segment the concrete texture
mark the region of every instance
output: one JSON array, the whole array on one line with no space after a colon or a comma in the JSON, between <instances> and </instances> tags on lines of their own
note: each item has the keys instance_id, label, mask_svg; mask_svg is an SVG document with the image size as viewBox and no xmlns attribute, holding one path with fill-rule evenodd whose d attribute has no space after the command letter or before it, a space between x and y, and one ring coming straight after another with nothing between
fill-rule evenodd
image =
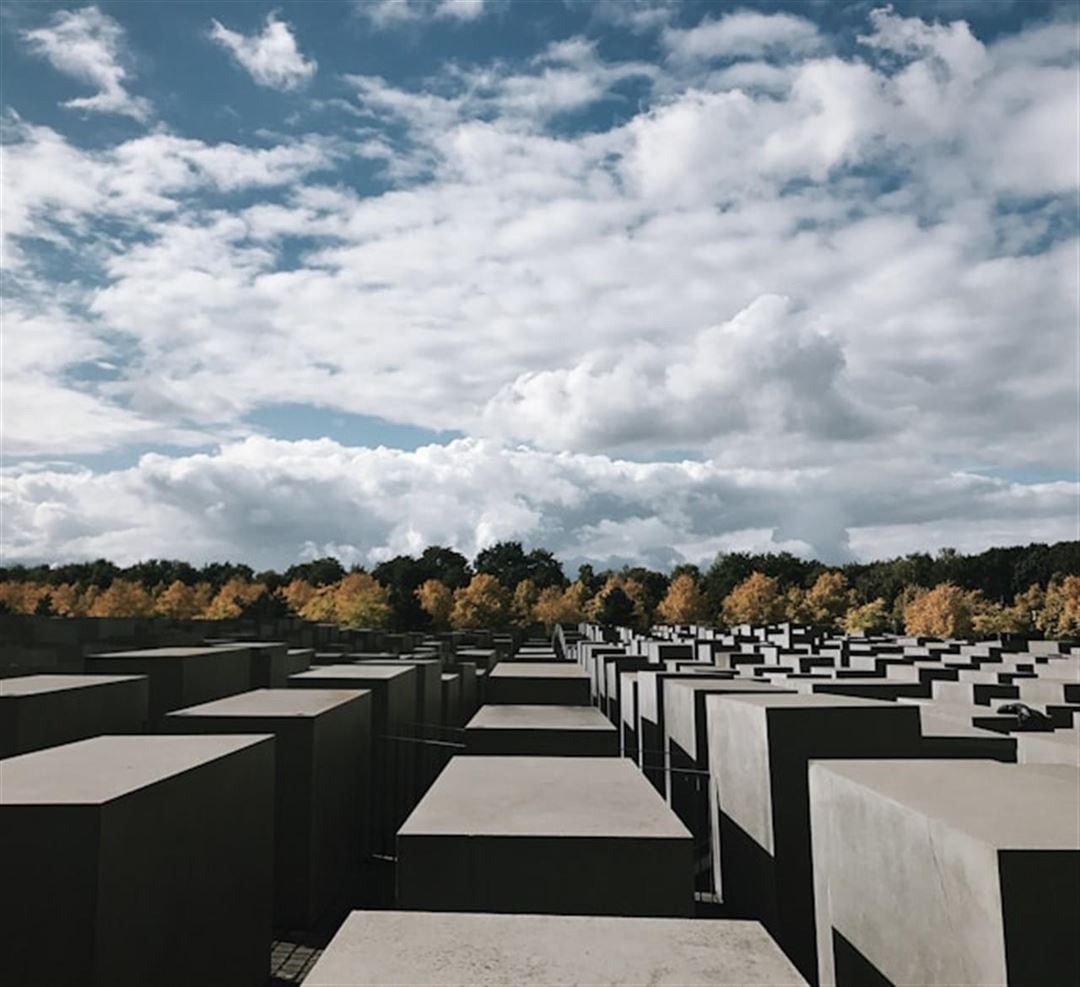
<instances>
[{"instance_id":1,"label":"concrete texture","mask_svg":"<svg viewBox=\"0 0 1080 987\"><path fill-rule=\"evenodd\" d=\"M226 646L222 647L167 647L89 655L86 659L86 670L94 673L146 675L149 680L149 712L152 723L173 710L248 691L251 687L252 653L245 647Z\"/></svg>"},{"instance_id":2,"label":"concrete texture","mask_svg":"<svg viewBox=\"0 0 1080 987\"><path fill-rule=\"evenodd\" d=\"M268 973L272 901L274 748L272 736L97 737L0 761L0 841L4 854L4 889L0 897L0 945L4 983L124 987L208 985L264 987Z\"/></svg>"},{"instance_id":3,"label":"concrete texture","mask_svg":"<svg viewBox=\"0 0 1080 987\"><path fill-rule=\"evenodd\" d=\"M1010 765L990 761L819 761L810 768L815 890L820 983L841 985L856 976L886 978L891 983L928 985L1061 984L1080 982L1080 813L1080 781L1072 766Z\"/></svg>"},{"instance_id":4,"label":"concrete texture","mask_svg":"<svg viewBox=\"0 0 1080 987\"><path fill-rule=\"evenodd\" d=\"M495 705L519 703L523 704L590 705L590 685L588 675L575 664L567 662L528 662L517 664L501 662L489 674L487 682L487 702Z\"/></svg>"},{"instance_id":5,"label":"concrete texture","mask_svg":"<svg viewBox=\"0 0 1080 987\"><path fill-rule=\"evenodd\" d=\"M371 696L368 691L285 689L255 691L175 712L166 717L161 728L166 732L225 734L266 733L275 736L275 820L274 921L277 928L311 928L348 885L362 859L370 852Z\"/></svg>"},{"instance_id":6,"label":"concrete texture","mask_svg":"<svg viewBox=\"0 0 1080 987\"><path fill-rule=\"evenodd\" d=\"M692 912L691 836L630 762L614 758L485 757L454 757L398 833L398 904L402 908L431 910L689 916Z\"/></svg>"},{"instance_id":7,"label":"concrete texture","mask_svg":"<svg viewBox=\"0 0 1080 987\"><path fill-rule=\"evenodd\" d=\"M786 694L742 696L707 696L706 705L710 774L713 791L714 884L732 917L757 918L765 926L808 980L817 975L807 773L809 759L844 757L913 757L920 753L919 714L915 706L841 696Z\"/></svg>"},{"instance_id":8,"label":"concrete texture","mask_svg":"<svg viewBox=\"0 0 1080 987\"><path fill-rule=\"evenodd\" d=\"M581 706L528 705L487 705L478 711L465 727L465 743L468 754L556 756L618 756L618 730L597 708Z\"/></svg>"},{"instance_id":9,"label":"concrete texture","mask_svg":"<svg viewBox=\"0 0 1080 987\"><path fill-rule=\"evenodd\" d=\"M420 912L355 912L350 915L304 983L306 987L456 987L466 984L476 987L566 987L583 984L616 987L647 984L659 987L722 987L729 985L802 985L804 981L758 924L753 922L565 916L424 913Z\"/></svg>"},{"instance_id":10,"label":"concrete texture","mask_svg":"<svg viewBox=\"0 0 1080 987\"><path fill-rule=\"evenodd\" d=\"M0 759L107 733L120 734L145 732L148 717L149 681L142 676L78 675L32 675L0 680Z\"/></svg>"}]
</instances>

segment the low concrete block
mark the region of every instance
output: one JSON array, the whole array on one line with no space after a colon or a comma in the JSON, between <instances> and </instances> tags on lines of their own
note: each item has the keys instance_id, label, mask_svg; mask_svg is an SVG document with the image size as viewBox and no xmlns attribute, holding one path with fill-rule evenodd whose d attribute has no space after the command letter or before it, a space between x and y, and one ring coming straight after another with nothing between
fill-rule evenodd
<instances>
[{"instance_id":1,"label":"low concrete block","mask_svg":"<svg viewBox=\"0 0 1080 987\"><path fill-rule=\"evenodd\" d=\"M477 757L454 757L398 833L398 906L412 910L689 916L693 909L690 834L629 761L615 758Z\"/></svg>"},{"instance_id":2,"label":"low concrete block","mask_svg":"<svg viewBox=\"0 0 1080 987\"><path fill-rule=\"evenodd\" d=\"M145 676L87 675L33 675L0 680L0 759L103 734L137 734L145 731L148 718L149 684Z\"/></svg>"},{"instance_id":3,"label":"low concrete block","mask_svg":"<svg viewBox=\"0 0 1080 987\"><path fill-rule=\"evenodd\" d=\"M470 754L497 755L567 756L618 756L618 730L597 708L582 706L520 705L487 705L477 712L465 727L466 752Z\"/></svg>"},{"instance_id":4,"label":"low concrete block","mask_svg":"<svg viewBox=\"0 0 1080 987\"><path fill-rule=\"evenodd\" d=\"M353 881L360 861L370 853L371 695L368 691L287 689L255 691L168 714L162 725L163 732L208 734L265 733L275 736L275 830L274 919L277 928L311 928Z\"/></svg>"},{"instance_id":5,"label":"low concrete block","mask_svg":"<svg viewBox=\"0 0 1080 987\"><path fill-rule=\"evenodd\" d=\"M1080 839L1080 782L1072 766L1011 765L988 761L823 761L810 766L810 782L819 972L822 986L875 983L935 985L1074 984L1080 981Z\"/></svg>"},{"instance_id":6,"label":"low concrete block","mask_svg":"<svg viewBox=\"0 0 1080 987\"><path fill-rule=\"evenodd\" d=\"M757 922L582 916L461 914L421 912L355 912L350 915L304 981L306 987L360 987L462 985L477 987L568 987L581 984L602 984L614 987L648 984L657 987L711 987L803 985L803 980Z\"/></svg>"},{"instance_id":7,"label":"low concrete block","mask_svg":"<svg viewBox=\"0 0 1080 987\"><path fill-rule=\"evenodd\" d=\"M272 736L97 737L0 761L0 844L4 852L4 889L0 897L0 945L5 983L126 987L152 985L264 986L268 977L272 909L274 744Z\"/></svg>"},{"instance_id":8,"label":"low concrete block","mask_svg":"<svg viewBox=\"0 0 1080 987\"><path fill-rule=\"evenodd\" d=\"M489 673L487 683L487 702L494 705L516 704L590 705L590 686L588 674L574 663L540 662L526 662L519 664L501 662Z\"/></svg>"}]
</instances>

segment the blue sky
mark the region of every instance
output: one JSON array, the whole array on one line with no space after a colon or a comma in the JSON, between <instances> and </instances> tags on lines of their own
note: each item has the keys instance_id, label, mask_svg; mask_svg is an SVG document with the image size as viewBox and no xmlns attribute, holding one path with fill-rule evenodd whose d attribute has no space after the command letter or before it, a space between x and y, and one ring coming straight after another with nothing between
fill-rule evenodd
<instances>
[{"instance_id":1,"label":"blue sky","mask_svg":"<svg viewBox=\"0 0 1080 987\"><path fill-rule=\"evenodd\" d=\"M1051 2L769 3L381 0L368 3L6 3L0 13L4 173L3 549L6 560L228 556L276 566L327 552L364 564L440 542L470 553L502 537L550 547L569 563L706 561L720 549L789 550L833 560L1078 537L1077 5Z\"/></svg>"}]
</instances>

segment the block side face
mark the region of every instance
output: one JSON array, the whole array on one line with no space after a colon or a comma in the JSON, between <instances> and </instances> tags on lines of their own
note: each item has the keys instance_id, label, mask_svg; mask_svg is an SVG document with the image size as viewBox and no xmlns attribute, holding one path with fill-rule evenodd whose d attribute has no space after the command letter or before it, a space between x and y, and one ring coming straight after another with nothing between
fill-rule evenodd
<instances>
[{"instance_id":1,"label":"block side face","mask_svg":"<svg viewBox=\"0 0 1080 987\"><path fill-rule=\"evenodd\" d=\"M267 977L273 893L274 742L267 739L109 803L102 814L102 862L98 917L99 943L96 961L97 982L132 986L149 983L262 985Z\"/></svg>"},{"instance_id":2,"label":"block side face","mask_svg":"<svg viewBox=\"0 0 1080 987\"><path fill-rule=\"evenodd\" d=\"M824 869L815 879L818 902L827 897L827 905L818 918L819 946L832 927L893 983L976 985L1007 982L996 852L956 830L830 771L826 763L813 766L813 831L815 844L826 848L816 866Z\"/></svg>"},{"instance_id":3,"label":"block side face","mask_svg":"<svg viewBox=\"0 0 1080 987\"><path fill-rule=\"evenodd\" d=\"M721 810L731 818L769 854L774 852L771 795L769 783L770 773L768 725L764 709L722 697L710 696L706 701L706 712L710 770Z\"/></svg>"},{"instance_id":4,"label":"block side face","mask_svg":"<svg viewBox=\"0 0 1080 987\"><path fill-rule=\"evenodd\" d=\"M1009 985L1068 984L1080 983L1080 868L1080 849L1001 851L998 857L1004 928L1006 965Z\"/></svg>"},{"instance_id":5,"label":"block side face","mask_svg":"<svg viewBox=\"0 0 1080 987\"><path fill-rule=\"evenodd\" d=\"M4 983L74 985L92 982L97 929L97 911L100 815L97 806L63 805L4 805L0 807L0 842L5 858L0 896L0 947L3 951L2 979Z\"/></svg>"}]
</instances>

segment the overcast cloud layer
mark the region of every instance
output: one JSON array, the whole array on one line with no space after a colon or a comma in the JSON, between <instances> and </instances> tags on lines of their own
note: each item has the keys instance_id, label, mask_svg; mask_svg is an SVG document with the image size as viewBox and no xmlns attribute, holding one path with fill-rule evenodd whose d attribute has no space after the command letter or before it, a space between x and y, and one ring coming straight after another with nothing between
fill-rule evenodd
<instances>
[{"instance_id":1,"label":"overcast cloud layer","mask_svg":"<svg viewBox=\"0 0 1080 987\"><path fill-rule=\"evenodd\" d=\"M284 6L272 15L224 3L218 18L190 26L190 49L230 83L221 103L237 117L268 113L279 125L198 130L159 81L140 90L170 51L139 46L125 8L26 9L2 22L20 74L5 78L4 139L3 542L5 561L174 556L279 565L329 552L363 564L439 542L470 553L503 537L549 547L567 561L702 562L724 549L786 549L835 561L950 546L972 551L999 544L1078 537L1078 32L1069 7L1030 5L1036 15L979 33L975 22L859 7L838 27L789 11L627 4L567 5L565 27L523 28L513 54L433 59L430 73L372 71L364 58L318 47L329 31L419 56L431 31L474 53L488 30L502 46L520 12L488 2ZM377 449L323 437L353 415L375 422ZM289 441L262 417L286 404L304 428ZM39 73L62 96L30 113L26 93ZM399 425L441 444L392 449Z\"/></svg>"}]
</instances>

